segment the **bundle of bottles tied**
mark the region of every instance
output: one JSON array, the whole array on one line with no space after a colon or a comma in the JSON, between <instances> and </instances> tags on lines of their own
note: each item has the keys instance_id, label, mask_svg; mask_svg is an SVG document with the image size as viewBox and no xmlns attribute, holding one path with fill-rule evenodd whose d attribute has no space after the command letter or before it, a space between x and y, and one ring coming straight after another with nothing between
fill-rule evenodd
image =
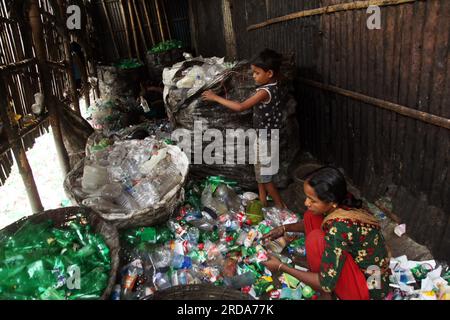
<instances>
[{"instance_id":1,"label":"bundle of bottles tied","mask_svg":"<svg viewBox=\"0 0 450 320\"><path fill-rule=\"evenodd\" d=\"M203 182L192 183L188 186L186 200L175 218L171 219L165 224L153 227L144 227L125 231L121 236L122 252L122 267L118 278L120 281L115 288L111 299L140 299L151 296L154 292L175 286L207 283L239 290L258 299L313 299L318 296L313 290L288 274L274 275L261 264L267 260L269 253L274 254L284 262L293 265L297 257L305 257L304 237L302 233L287 234L276 241L263 240L262 236L278 225L298 222L298 216L289 210L271 207L263 208L256 195L250 192L236 193L232 182L219 177L209 177Z\"/></svg>"}]
</instances>

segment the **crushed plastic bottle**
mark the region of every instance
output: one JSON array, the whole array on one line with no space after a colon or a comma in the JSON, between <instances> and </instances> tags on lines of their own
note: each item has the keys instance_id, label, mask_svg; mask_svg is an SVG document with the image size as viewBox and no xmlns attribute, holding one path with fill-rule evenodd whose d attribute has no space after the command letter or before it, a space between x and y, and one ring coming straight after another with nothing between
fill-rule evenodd
<instances>
[{"instance_id":1,"label":"crushed plastic bottle","mask_svg":"<svg viewBox=\"0 0 450 320\"><path fill-rule=\"evenodd\" d=\"M83 173L82 182L82 187L83 191L89 193L94 192L101 187L108 183L108 175L106 167L101 166L94 164L90 165L85 165Z\"/></svg>"}]
</instances>

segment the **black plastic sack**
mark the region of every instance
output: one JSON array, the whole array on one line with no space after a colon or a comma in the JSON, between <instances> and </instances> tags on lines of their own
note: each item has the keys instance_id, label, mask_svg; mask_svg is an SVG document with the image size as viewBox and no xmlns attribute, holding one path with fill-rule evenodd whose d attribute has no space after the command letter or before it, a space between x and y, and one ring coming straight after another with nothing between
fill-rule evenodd
<instances>
[{"instance_id":1,"label":"black plastic sack","mask_svg":"<svg viewBox=\"0 0 450 320\"><path fill-rule=\"evenodd\" d=\"M180 89L173 87L168 90L168 94L165 100L167 113L175 129L182 129L193 130L196 122L201 121L202 130L217 129L222 132L224 148L226 150L226 143L225 134L227 129L241 129L245 131L253 127L252 118L253 113L252 109L240 113L234 112L220 105L202 100L201 95L204 91L210 89L227 99L238 101L243 101L254 94L256 87L251 73L250 64L243 62L230 69L225 71L216 78L211 85L205 86L191 96L187 96L188 89ZM290 178L289 168L300 148L299 143L299 128L296 116L296 102L289 93L294 73L294 65L288 62L283 64L282 73L290 76L281 80L280 84L285 92L282 110L285 127L280 130L280 169L274 180L278 187L285 188L289 184ZM248 150L246 155L245 164L197 164L193 162L195 156L191 156L191 166L190 171L193 177L202 177L212 175L222 175L228 178L239 182L240 186L247 189L256 189L257 185L255 178L253 165L249 163ZM196 64L201 66L202 62L193 60L186 61L174 77L177 81L183 77L182 72ZM244 145L236 140L230 142L236 154L244 148L249 149L248 142ZM203 137L191 133L191 145L198 144ZM210 142L204 141L202 145L204 151Z\"/></svg>"}]
</instances>

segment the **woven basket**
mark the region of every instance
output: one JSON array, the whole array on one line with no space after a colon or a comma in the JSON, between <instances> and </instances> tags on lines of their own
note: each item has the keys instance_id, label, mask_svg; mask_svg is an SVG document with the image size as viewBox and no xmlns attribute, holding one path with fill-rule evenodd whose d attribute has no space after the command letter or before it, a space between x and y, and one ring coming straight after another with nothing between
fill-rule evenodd
<instances>
[{"instance_id":1,"label":"woven basket","mask_svg":"<svg viewBox=\"0 0 450 320\"><path fill-rule=\"evenodd\" d=\"M168 289L156 292L152 295L143 299L144 300L253 300L253 298L249 295L236 290L225 287L219 287L212 285L202 284L200 285L189 285L172 287Z\"/></svg>"},{"instance_id":2,"label":"woven basket","mask_svg":"<svg viewBox=\"0 0 450 320\"><path fill-rule=\"evenodd\" d=\"M102 301L109 299L111 292L115 284L117 272L119 265L119 254L120 248L119 235L116 228L94 214L89 214L89 209L77 207L68 207L66 208L62 208L46 211L23 218L4 228L2 231L13 233L20 229L23 224L27 221L30 221L34 223L41 223L51 219L54 223L55 227L59 227L64 225L64 223L68 221L70 217L78 213L84 213L93 229L94 232L101 234L104 238L106 243L110 250L111 263L111 267L108 284L101 297Z\"/></svg>"},{"instance_id":3,"label":"woven basket","mask_svg":"<svg viewBox=\"0 0 450 320\"><path fill-rule=\"evenodd\" d=\"M182 175L182 181L173 189L166 194L154 207L141 210L137 210L130 213L116 213L112 214L98 211L93 208L91 209L104 219L120 229L125 229L143 226L150 226L162 223L168 220L175 210L184 200L184 185L187 179L189 168L189 162L186 156L179 147L169 145L167 148ZM64 183L64 188L67 195L72 201L81 206L83 199L76 195L72 190L76 180L82 177L84 168L84 160L80 161L66 177Z\"/></svg>"}]
</instances>

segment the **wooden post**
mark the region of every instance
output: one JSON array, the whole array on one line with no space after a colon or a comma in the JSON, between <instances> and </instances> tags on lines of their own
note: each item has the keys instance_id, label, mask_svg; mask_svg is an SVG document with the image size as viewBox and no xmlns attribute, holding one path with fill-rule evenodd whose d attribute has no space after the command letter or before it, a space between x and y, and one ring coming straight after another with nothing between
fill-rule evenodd
<instances>
[{"instance_id":1,"label":"wooden post","mask_svg":"<svg viewBox=\"0 0 450 320\"><path fill-rule=\"evenodd\" d=\"M169 40L173 39L172 38L170 28L169 21L167 15L165 4L165 0L162 0L162 9L164 16L165 21L168 34Z\"/></svg>"},{"instance_id":2,"label":"wooden post","mask_svg":"<svg viewBox=\"0 0 450 320\"><path fill-rule=\"evenodd\" d=\"M148 26L149 29L152 42L152 46L154 46L156 44L151 24L147 7L145 0L141 0L142 4L143 8L144 6L144 11L146 18Z\"/></svg>"},{"instance_id":3,"label":"wooden post","mask_svg":"<svg viewBox=\"0 0 450 320\"><path fill-rule=\"evenodd\" d=\"M136 53L136 57L139 58L140 58L140 52L139 48L137 35L136 33L136 29L134 21L133 13L131 4L131 0L128 0L128 9L131 22L131 26L133 35Z\"/></svg>"},{"instance_id":4,"label":"wooden post","mask_svg":"<svg viewBox=\"0 0 450 320\"><path fill-rule=\"evenodd\" d=\"M147 44L146 39L143 28L141 22L140 17L138 11L136 7L136 3L135 0L131 0L134 11L135 12L138 25L142 40L145 47L145 53L148 49L148 45Z\"/></svg>"},{"instance_id":5,"label":"wooden post","mask_svg":"<svg viewBox=\"0 0 450 320\"><path fill-rule=\"evenodd\" d=\"M11 126L8 114L8 100L6 90L4 86L4 82L0 80L0 114L9 144L11 146L20 174L22 178L33 213L36 213L44 211L34 179L32 171L27 158L26 153L20 140L18 137L17 129ZM5 77L1 75L0 79Z\"/></svg>"},{"instance_id":6,"label":"wooden post","mask_svg":"<svg viewBox=\"0 0 450 320\"><path fill-rule=\"evenodd\" d=\"M129 36L127 19L126 18L125 10L123 2L125 0L120 0L120 8L122 17L124 24L126 39L127 41L128 55L130 59L132 58L131 47L130 36Z\"/></svg>"},{"instance_id":7,"label":"wooden post","mask_svg":"<svg viewBox=\"0 0 450 320\"><path fill-rule=\"evenodd\" d=\"M236 38L233 26L230 4L230 0L222 0L222 8L224 24L224 32L226 47L226 53L229 58L237 58L237 51Z\"/></svg>"},{"instance_id":8,"label":"wooden post","mask_svg":"<svg viewBox=\"0 0 450 320\"><path fill-rule=\"evenodd\" d=\"M105 15L107 22L108 27L113 44L116 56L117 61L118 60L120 59L120 55L115 39L113 31L110 17L105 3L105 0L100 1L102 2L103 9L105 13Z\"/></svg>"},{"instance_id":9,"label":"wooden post","mask_svg":"<svg viewBox=\"0 0 450 320\"><path fill-rule=\"evenodd\" d=\"M50 71L46 61L47 57L43 34L43 27L39 10L38 0L30 0L29 15L30 24L32 32L33 42L38 62L38 66L44 98L44 103L47 107L49 112L50 125L51 125L56 148L60 164L63 174L67 174L70 169L70 164L68 154L63 142L58 112L55 100L56 99L52 94Z\"/></svg>"},{"instance_id":10,"label":"wooden post","mask_svg":"<svg viewBox=\"0 0 450 320\"><path fill-rule=\"evenodd\" d=\"M188 0L189 12L189 17L191 36L191 44L197 55L198 55L198 49L197 30L198 30L197 23L196 15L194 13L194 0Z\"/></svg>"},{"instance_id":11,"label":"wooden post","mask_svg":"<svg viewBox=\"0 0 450 320\"><path fill-rule=\"evenodd\" d=\"M68 34L67 29L64 28L63 42L64 52L67 61L66 70L69 81L69 89L71 97L71 100L74 105L75 110L77 114L81 115L78 92L77 91L76 82L72 67L73 65L73 60L70 48L70 39ZM65 9L63 5L63 0L57 0L58 8L61 19L64 19L65 15Z\"/></svg>"},{"instance_id":12,"label":"wooden post","mask_svg":"<svg viewBox=\"0 0 450 320\"><path fill-rule=\"evenodd\" d=\"M158 2L158 0L154 0L157 14L159 28L160 30L162 41L165 41L165 39L163 27L161 17L160 10Z\"/></svg>"}]
</instances>

